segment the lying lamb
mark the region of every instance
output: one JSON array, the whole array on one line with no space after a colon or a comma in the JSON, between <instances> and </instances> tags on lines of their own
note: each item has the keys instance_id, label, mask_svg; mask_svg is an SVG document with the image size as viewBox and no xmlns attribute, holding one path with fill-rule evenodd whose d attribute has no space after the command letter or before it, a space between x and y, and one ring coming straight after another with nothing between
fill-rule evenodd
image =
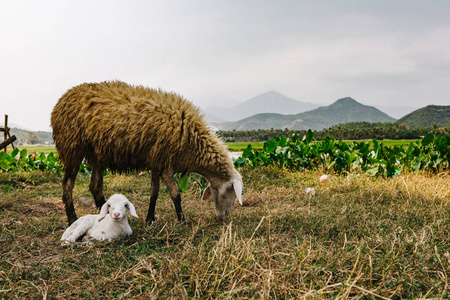
<instances>
[{"instance_id":1,"label":"lying lamb","mask_svg":"<svg viewBox=\"0 0 450 300\"><path fill-rule=\"evenodd\" d=\"M80 218L73 223L66 229L61 238L62 246L77 243L79 239L83 239L81 245L91 244L95 241L107 240L110 241L118 237L126 237L132 235L132 230L128 223L126 212L128 208L130 216L138 218L134 205L123 195L119 194L115 194L109 198L107 202L102 207L99 214L91 215L87 215Z\"/></svg>"}]
</instances>

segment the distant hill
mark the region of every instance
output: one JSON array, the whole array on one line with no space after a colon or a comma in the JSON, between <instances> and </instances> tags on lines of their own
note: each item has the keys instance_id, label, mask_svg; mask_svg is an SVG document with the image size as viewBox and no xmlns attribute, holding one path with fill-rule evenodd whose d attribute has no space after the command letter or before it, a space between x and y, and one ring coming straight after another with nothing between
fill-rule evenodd
<instances>
[{"instance_id":1,"label":"distant hill","mask_svg":"<svg viewBox=\"0 0 450 300\"><path fill-rule=\"evenodd\" d=\"M17 128L11 128L10 131L11 136L15 135L17 139L14 143L15 146L19 145L32 144L53 144L52 132L40 131L29 131ZM3 135L0 136L0 141L3 141Z\"/></svg>"},{"instance_id":2,"label":"distant hill","mask_svg":"<svg viewBox=\"0 0 450 300\"><path fill-rule=\"evenodd\" d=\"M226 120L219 118L211 114L200 108L199 107L200 113L204 116L204 120L209 124L214 124L226 122Z\"/></svg>"},{"instance_id":3,"label":"distant hill","mask_svg":"<svg viewBox=\"0 0 450 300\"><path fill-rule=\"evenodd\" d=\"M445 127L450 126L450 106L442 106L430 105L423 108L416 110L409 114L396 121L396 123L406 125L410 127L432 127L434 124L438 127Z\"/></svg>"},{"instance_id":4,"label":"distant hill","mask_svg":"<svg viewBox=\"0 0 450 300\"><path fill-rule=\"evenodd\" d=\"M31 129L20 125L15 123L8 122L8 127L11 128L16 128L24 130L31 131ZM0 122L0 127L4 127L4 123L3 118Z\"/></svg>"},{"instance_id":5,"label":"distant hill","mask_svg":"<svg viewBox=\"0 0 450 300\"><path fill-rule=\"evenodd\" d=\"M211 116L219 117L224 120L229 121L237 121L251 116L256 114L267 113L288 114L305 112L317 108L317 104L306 102L302 102L288 97L276 91L270 91L254 97L232 108L226 108L217 106L206 109L206 119L215 119Z\"/></svg>"},{"instance_id":6,"label":"distant hill","mask_svg":"<svg viewBox=\"0 0 450 300\"><path fill-rule=\"evenodd\" d=\"M273 114L274 113L259 114L246 118L236 122L230 122L217 125L220 130L243 130L281 128L287 128L293 130L305 130L309 129L316 130L321 130L339 124L362 121L373 122L394 122L395 119L382 112L374 107L364 105L349 97L338 100L334 103L328 106L320 107L310 111L293 115Z\"/></svg>"}]
</instances>

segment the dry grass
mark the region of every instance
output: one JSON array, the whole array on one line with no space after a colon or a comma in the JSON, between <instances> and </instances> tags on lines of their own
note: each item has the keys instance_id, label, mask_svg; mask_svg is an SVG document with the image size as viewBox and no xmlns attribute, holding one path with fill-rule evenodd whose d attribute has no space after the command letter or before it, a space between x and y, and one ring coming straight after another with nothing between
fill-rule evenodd
<instances>
[{"instance_id":1,"label":"dry grass","mask_svg":"<svg viewBox=\"0 0 450 300\"><path fill-rule=\"evenodd\" d=\"M195 185L183 195L183 206L189 225L179 225L167 193L162 191L156 210L157 222L150 227L143 222L148 206L150 177L148 173L141 175L107 175L105 194L124 193L136 206L140 220L130 219L134 234L128 239L77 248L60 247L59 239L66 226L66 216L61 202L60 176L47 173L0 174L0 241L1 249L0 272L0 298L11 299L106 299L110 298L143 299L162 298L241 299L334 298L338 299L433 298L449 298L450 252L450 174L407 174L388 180L371 178L363 175L334 176L330 185L319 185L320 172L291 173L268 168L242 171L245 186L244 207L236 206L230 219L223 223L215 220L213 203L201 201L199 191ZM88 190L89 177L79 176L74 194L76 199L75 206L79 215L96 212ZM308 187L315 187L316 195L310 198L303 192Z\"/></svg>"}]
</instances>

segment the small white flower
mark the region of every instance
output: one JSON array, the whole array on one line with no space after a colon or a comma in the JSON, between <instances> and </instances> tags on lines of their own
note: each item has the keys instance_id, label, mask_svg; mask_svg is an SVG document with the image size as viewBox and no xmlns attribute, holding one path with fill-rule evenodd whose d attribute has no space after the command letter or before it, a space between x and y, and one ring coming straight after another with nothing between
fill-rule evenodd
<instances>
[{"instance_id":1,"label":"small white flower","mask_svg":"<svg viewBox=\"0 0 450 300\"><path fill-rule=\"evenodd\" d=\"M329 183L330 181L330 177L327 175L322 175L319 179L320 183Z\"/></svg>"},{"instance_id":2,"label":"small white flower","mask_svg":"<svg viewBox=\"0 0 450 300\"><path fill-rule=\"evenodd\" d=\"M313 188L306 188L305 193L307 194L311 194L313 197L315 194L315 189Z\"/></svg>"}]
</instances>

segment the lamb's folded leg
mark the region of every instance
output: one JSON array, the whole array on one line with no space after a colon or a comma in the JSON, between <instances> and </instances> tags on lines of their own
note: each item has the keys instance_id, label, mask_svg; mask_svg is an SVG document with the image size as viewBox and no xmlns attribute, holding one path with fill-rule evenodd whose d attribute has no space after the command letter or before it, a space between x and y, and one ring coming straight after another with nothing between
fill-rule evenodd
<instances>
[{"instance_id":1,"label":"lamb's folded leg","mask_svg":"<svg viewBox=\"0 0 450 300\"><path fill-rule=\"evenodd\" d=\"M76 220L72 225L68 227L61 237L61 241L63 241L62 245L68 245L74 243L90 229L94 224L96 217L92 215L87 215Z\"/></svg>"}]
</instances>

